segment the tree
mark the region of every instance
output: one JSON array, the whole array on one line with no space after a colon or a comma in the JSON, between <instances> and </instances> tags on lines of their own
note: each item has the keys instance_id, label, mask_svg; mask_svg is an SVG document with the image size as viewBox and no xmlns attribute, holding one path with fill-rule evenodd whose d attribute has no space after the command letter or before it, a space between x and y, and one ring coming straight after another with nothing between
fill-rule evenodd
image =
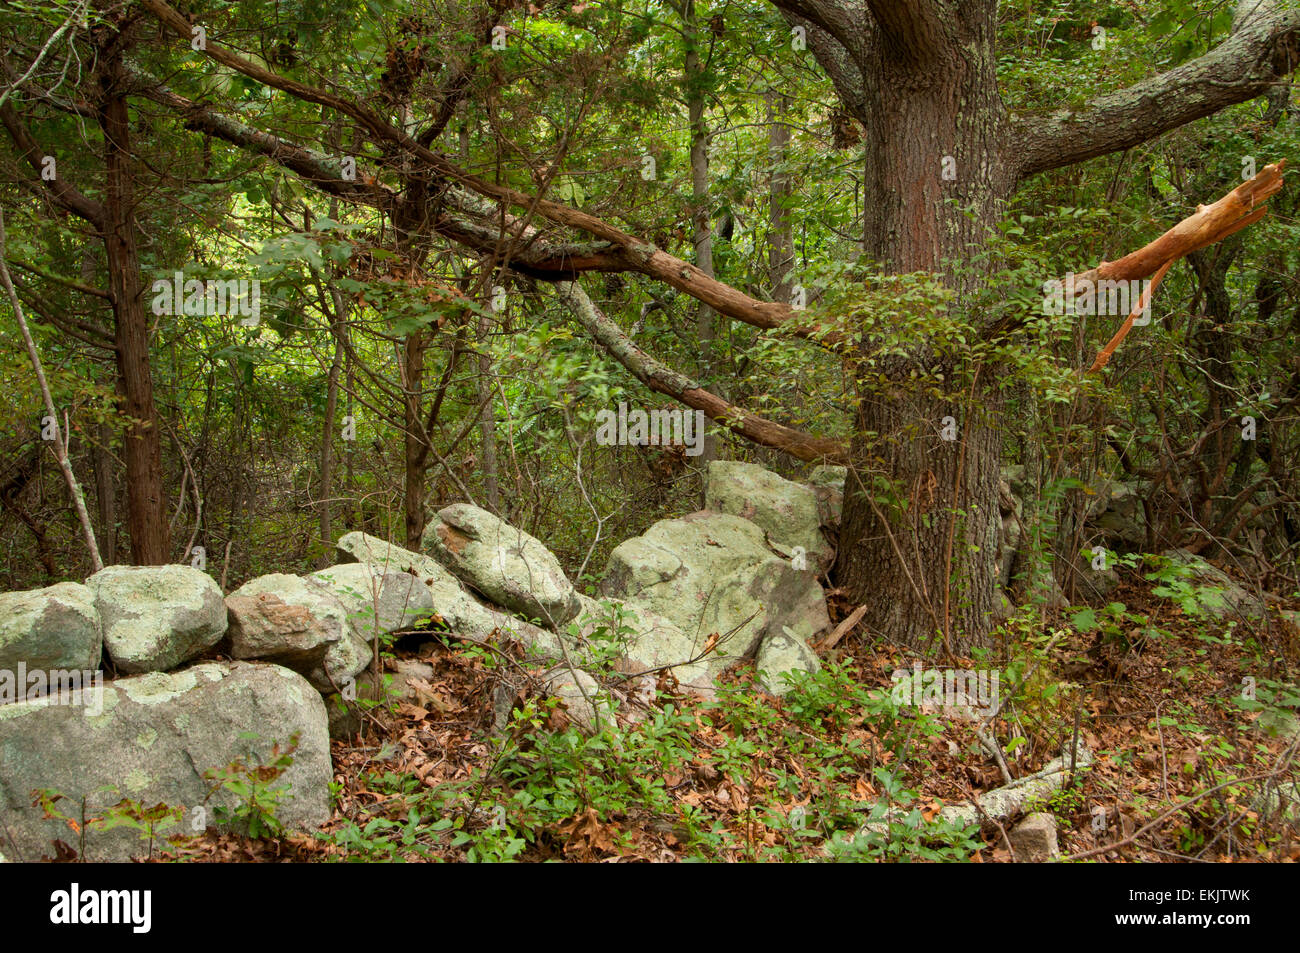
<instances>
[{"instance_id":1,"label":"tree","mask_svg":"<svg viewBox=\"0 0 1300 953\"><path fill-rule=\"evenodd\" d=\"M112 349L116 360L117 384L126 421L124 447L128 509L127 515L133 563L143 565L167 563L171 558L165 492L163 488L159 418L155 407L149 345L136 233L134 183L124 61L136 17L123 3L107 3L101 7L93 36L97 55L94 82L87 85L93 96L92 115L97 119L103 139L103 200L91 199L56 173L53 177L42 175L46 152L40 148L10 102L0 106L0 117L17 149L42 181L54 202L94 226L106 251L110 301L114 317Z\"/></svg>"},{"instance_id":2,"label":"tree","mask_svg":"<svg viewBox=\"0 0 1300 953\"><path fill-rule=\"evenodd\" d=\"M834 83L843 106L865 128L865 252L889 273L934 272L967 292L979 280L976 273L955 274L955 264L979 255L998 220L1001 206L1028 176L1122 150L1231 105L1269 92L1295 67L1300 36L1300 8L1287 2L1241 2L1231 37L1206 55L1082 107L1037 117L1012 117L1001 99L997 78L997 2L987 0L774 0L793 26L805 29L810 47ZM917 646L940 631L955 650L979 643L992 625L995 591L994 552L1000 436L995 421L1001 396L994 367L976 370L971 406L984 410L959 421L961 439L947 442L932 436L952 404L919 394L896 400L910 374L931 367L933 349L922 339L862 387L853 450L854 462L867 474L884 473L907 494L889 513L876 499L869 479L851 487L846 499L837 565L838 580L854 600L867 604L866 625L890 638Z\"/></svg>"},{"instance_id":3,"label":"tree","mask_svg":"<svg viewBox=\"0 0 1300 953\"><path fill-rule=\"evenodd\" d=\"M550 162L539 161L504 136L498 154L522 156L523 170L498 170L493 182L472 173L433 144L464 100L471 68L452 69L422 130L407 99L333 84L311 84L209 41L201 55L234 74L340 117L388 178L343 177L336 160L282 133L269 133L233 115L235 104L186 98L142 72L133 76L139 94L173 111L187 127L272 160L326 194L388 215L413 242L408 255L422 268L424 238L435 235L487 263L479 268L513 274L523 284L552 282L585 331L646 386L703 410L734 433L802 460L853 464L835 581L868 608L867 625L890 639L921 647L938 633L953 652L978 644L988 632L995 609L993 559L1000 436L995 423L1003 398L995 347L1008 330L986 296L999 268L993 234L1006 204L1027 177L1124 149L1277 87L1293 66L1300 14L1282 3L1243 3L1227 40L1197 59L1074 109L1013 117L998 88L997 3L914 0L891 2L778 1L776 5L833 81L843 111L863 128L864 223L861 246L877 269L852 313L801 315L792 302L761 300L619 224L585 209L573 184L552 193L570 138L566 129ZM858 378L852 448L735 406L643 350L585 294L578 279L587 271L639 274L688 295L725 318L810 341L846 357ZM406 418L407 463L406 509L408 538L420 524L421 462L434 438L420 411L419 364L409 352L418 332L407 335ZM895 348L880 320L892 310L907 318L943 306L973 330L967 352L936 331L919 333ZM161 0L139 3L187 45L193 24ZM475 23L476 42L488 44L509 9L489 6ZM698 144L706 110L697 98L689 114ZM496 72L485 96L489 112L502 86ZM704 235L703 222L687 220L693 238ZM612 209L622 222L637 219L631 209Z\"/></svg>"}]
</instances>

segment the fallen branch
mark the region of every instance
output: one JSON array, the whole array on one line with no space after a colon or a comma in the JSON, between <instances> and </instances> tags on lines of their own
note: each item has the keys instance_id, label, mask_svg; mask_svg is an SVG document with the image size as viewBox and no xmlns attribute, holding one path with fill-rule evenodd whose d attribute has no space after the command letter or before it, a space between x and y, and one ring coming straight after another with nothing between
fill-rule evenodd
<instances>
[{"instance_id":1,"label":"fallen branch","mask_svg":"<svg viewBox=\"0 0 1300 953\"><path fill-rule=\"evenodd\" d=\"M1140 836L1172 816L1211 794L1233 785L1271 778L1273 774L1261 774L1228 780L1205 790L1168 809L1130 835L1118 841L1075 854L1060 858L1060 862L1079 860L1109 852L1131 844Z\"/></svg>"},{"instance_id":2,"label":"fallen branch","mask_svg":"<svg viewBox=\"0 0 1300 953\"><path fill-rule=\"evenodd\" d=\"M818 646L819 651L824 652L834 648L843 637L856 626L866 613L868 608L867 603L859 606L834 629Z\"/></svg>"},{"instance_id":3,"label":"fallen branch","mask_svg":"<svg viewBox=\"0 0 1300 953\"><path fill-rule=\"evenodd\" d=\"M421 160L436 174L457 183L474 193L502 204L525 209L553 223L576 229L609 243L611 247L598 255L590 265L606 271L632 270L660 280L732 318L765 330L787 326L790 333L826 344L838 343L840 336L818 326L788 320L796 313L785 303L760 301L706 274L698 267L679 259L589 213L474 176L388 122L383 116L353 99L304 84L265 68L208 39L201 52L219 64L303 101L325 106L352 118L375 140L390 143ZM141 5L155 15L169 30L188 43L192 40L194 25L163 0L141 0ZM567 277L574 277L578 269L576 261Z\"/></svg>"}]
</instances>

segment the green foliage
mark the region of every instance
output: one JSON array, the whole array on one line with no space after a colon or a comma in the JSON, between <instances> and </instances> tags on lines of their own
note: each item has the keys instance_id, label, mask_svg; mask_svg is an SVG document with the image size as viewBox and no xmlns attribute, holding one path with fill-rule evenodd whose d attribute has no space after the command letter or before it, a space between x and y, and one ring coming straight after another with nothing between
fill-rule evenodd
<instances>
[{"instance_id":1,"label":"green foliage","mask_svg":"<svg viewBox=\"0 0 1300 953\"><path fill-rule=\"evenodd\" d=\"M151 806L126 797L94 814L87 812L87 798L83 798L77 816L67 815L57 802L69 800L66 796L52 789L33 791L33 805L42 808L44 818L62 820L78 840L77 856L81 861L91 860L86 854L86 836L89 831L107 831L119 828L134 830L147 847L147 857L152 859L156 843L161 835L179 824L183 816L183 808L169 806L161 802ZM94 793L121 794L120 790L113 786L107 786Z\"/></svg>"},{"instance_id":2,"label":"green foliage","mask_svg":"<svg viewBox=\"0 0 1300 953\"><path fill-rule=\"evenodd\" d=\"M218 823L235 825L255 838L283 836L284 827L277 815L285 798L291 794L289 784L280 782L283 775L293 764L293 756L299 745L300 735L295 733L282 751L279 741L273 744L269 761L254 765L244 758L235 758L226 767L209 769L203 775L212 785L205 800L205 804L220 790L238 799L234 808L219 803L213 806L214 816ZM240 739L253 740L257 736L241 732Z\"/></svg>"},{"instance_id":3,"label":"green foliage","mask_svg":"<svg viewBox=\"0 0 1300 953\"><path fill-rule=\"evenodd\" d=\"M829 858L836 862L957 862L968 860L970 855L982 845L976 828L940 818L928 818L906 793L896 790L898 786L895 778L883 769L878 769L877 776L892 802L900 805L893 809L877 807L868 818L863 830L853 835L840 831L833 835L828 846Z\"/></svg>"},{"instance_id":4,"label":"green foliage","mask_svg":"<svg viewBox=\"0 0 1300 953\"><path fill-rule=\"evenodd\" d=\"M1155 569L1144 577L1158 584L1152 588L1153 594L1173 601L1188 615L1194 617L1205 617L1211 610L1224 608L1223 588L1196 582L1197 574L1194 567L1163 556L1149 554L1143 557Z\"/></svg>"},{"instance_id":5,"label":"green foliage","mask_svg":"<svg viewBox=\"0 0 1300 953\"><path fill-rule=\"evenodd\" d=\"M865 689L847 666L833 663L818 673L797 679L779 707L751 689L725 689L713 700L685 705L664 697L633 725L608 724L592 735L571 722L554 728L554 701L529 700L514 711L508 731L479 777L424 790L397 775L368 778L368 787L399 794L402 813L350 823L330 838L350 859L412 859L450 852L472 862L563 856L593 857L636 852L644 829L670 830L683 860L916 859L965 859L977 845L969 831L937 821L922 823L915 793L898 779L923 764L925 740L940 729L934 719L894 705L887 691ZM722 791L751 790L750 800L738 817L716 812L701 797L681 795L705 776ZM884 831L867 831L848 843L876 808L861 799L863 774L873 778L887 808L876 811ZM771 778L761 791L752 785L760 777ZM868 730L877 743L866 744Z\"/></svg>"},{"instance_id":6,"label":"green foliage","mask_svg":"<svg viewBox=\"0 0 1300 953\"><path fill-rule=\"evenodd\" d=\"M1149 616L1129 611L1126 605L1120 602L1111 602L1099 609L1086 608L1075 612L1071 618L1071 624L1080 631L1087 632L1097 631L1103 641L1117 644L1126 650L1142 644L1148 639L1167 637L1168 632L1151 624Z\"/></svg>"}]
</instances>

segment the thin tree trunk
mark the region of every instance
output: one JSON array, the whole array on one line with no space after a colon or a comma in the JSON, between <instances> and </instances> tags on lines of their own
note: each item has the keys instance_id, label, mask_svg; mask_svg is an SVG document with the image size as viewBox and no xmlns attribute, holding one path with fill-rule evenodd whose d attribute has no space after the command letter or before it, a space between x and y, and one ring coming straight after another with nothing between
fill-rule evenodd
<instances>
[{"instance_id":1,"label":"thin tree trunk","mask_svg":"<svg viewBox=\"0 0 1300 953\"><path fill-rule=\"evenodd\" d=\"M770 179L769 202L769 231L768 244L769 278L772 288L772 300L789 305L791 298L791 283L789 279L794 259L794 248L790 209L792 187L790 174L782 168L790 143L790 127L781 120L789 107L789 97L774 90L768 93L768 135L769 158L773 168Z\"/></svg>"},{"instance_id":2,"label":"thin tree trunk","mask_svg":"<svg viewBox=\"0 0 1300 953\"><path fill-rule=\"evenodd\" d=\"M402 384L404 395L404 433L405 467L404 490L405 531L407 547L418 550L424 527L424 495L425 455L421 452L423 439L431 439L431 435L425 435L421 411L422 407L424 364L424 331L416 330L407 335L404 343L402 367Z\"/></svg>"},{"instance_id":3,"label":"thin tree trunk","mask_svg":"<svg viewBox=\"0 0 1300 953\"><path fill-rule=\"evenodd\" d=\"M715 277L713 257L713 232L709 183L708 129L705 119L705 77L699 54L700 35L694 0L685 0L682 12L685 49L683 78L687 97L692 183L694 264L704 276L711 279ZM699 370L701 384L705 387L716 386L717 353L720 325L724 320L707 303L699 302L697 316L697 333L700 351ZM708 462L717 458L717 437L711 432L706 432L699 464L707 469Z\"/></svg>"},{"instance_id":4,"label":"thin tree trunk","mask_svg":"<svg viewBox=\"0 0 1300 953\"><path fill-rule=\"evenodd\" d=\"M481 465L485 497L488 510L500 514L499 469L497 449L494 390L493 383L494 372L490 348L491 342L489 321L485 318L479 322L479 345L477 390L480 407Z\"/></svg>"},{"instance_id":5,"label":"thin tree trunk","mask_svg":"<svg viewBox=\"0 0 1300 953\"><path fill-rule=\"evenodd\" d=\"M96 428L96 446L94 452L94 468L97 508L100 527L101 552L107 565L114 565L117 559L116 546L116 489L113 477L113 457L111 451L112 429L107 421L101 421Z\"/></svg>"},{"instance_id":6,"label":"thin tree trunk","mask_svg":"<svg viewBox=\"0 0 1300 953\"><path fill-rule=\"evenodd\" d=\"M345 521L349 528L363 528L358 524L362 517L356 505L355 450L355 441L348 441L343 449L346 501ZM347 341L350 331L345 325L342 330L345 336L344 345L344 392L346 400L345 416L355 421L355 368Z\"/></svg>"},{"instance_id":7,"label":"thin tree trunk","mask_svg":"<svg viewBox=\"0 0 1300 953\"><path fill-rule=\"evenodd\" d=\"M321 491L321 507L319 521L319 535L327 549L321 560L327 566L332 560L333 530L332 525L333 467L333 436L336 423L340 373L342 365L342 325L346 318L342 296L331 286L330 295L334 309L332 335L333 351L327 384L327 400L322 438L320 470Z\"/></svg>"},{"instance_id":8,"label":"thin tree trunk","mask_svg":"<svg viewBox=\"0 0 1300 953\"><path fill-rule=\"evenodd\" d=\"M478 430L482 443L482 451L480 463L484 477L484 495L488 508L496 514L500 513L500 488L498 478L497 447L497 406L493 384L493 366L491 362L491 323L485 318L478 320L478 404L482 409L478 418Z\"/></svg>"},{"instance_id":9,"label":"thin tree trunk","mask_svg":"<svg viewBox=\"0 0 1300 953\"><path fill-rule=\"evenodd\" d=\"M321 295L322 308L328 302L333 312L327 315L330 320L330 339L332 343L332 358L327 380L327 398L320 457L320 490L319 537L325 547L320 561L323 568L332 562L333 542L332 513L334 446L333 440L336 423L340 372L342 364L342 328L346 318L345 304L340 293L326 280L327 295ZM340 127L336 125L331 128L329 136L334 152L340 151ZM329 215L332 220L338 221L339 208L337 197L330 201Z\"/></svg>"},{"instance_id":10,"label":"thin tree trunk","mask_svg":"<svg viewBox=\"0 0 1300 953\"><path fill-rule=\"evenodd\" d=\"M0 211L0 276L17 322L43 398L47 414L54 422L55 428L53 447L58 464L67 484L95 572L104 568L81 487L72 469L67 452L67 438L58 425L58 414L51 395L36 346L25 319L19 298L13 285L6 261L7 245L2 211Z\"/></svg>"},{"instance_id":11,"label":"thin tree trunk","mask_svg":"<svg viewBox=\"0 0 1300 953\"><path fill-rule=\"evenodd\" d=\"M478 323L478 364L477 395L481 412L479 424L481 444L481 465L485 498L489 511L500 514L499 473L495 413L495 394L493 386L493 364L491 354L491 322L484 316ZM466 164L470 156L470 139L468 127L463 124L459 131L459 153L462 164Z\"/></svg>"},{"instance_id":12,"label":"thin tree trunk","mask_svg":"<svg viewBox=\"0 0 1300 953\"><path fill-rule=\"evenodd\" d=\"M93 450L93 470L95 481L97 516L99 527L97 537L100 545L101 553L106 565L113 565L117 563L116 542L116 488L114 478L114 459L111 451L113 431L106 417L97 422ZM96 284L94 245L88 244L82 250L81 279L83 286L92 287ZM107 387L114 386L111 376L104 382Z\"/></svg>"}]
</instances>

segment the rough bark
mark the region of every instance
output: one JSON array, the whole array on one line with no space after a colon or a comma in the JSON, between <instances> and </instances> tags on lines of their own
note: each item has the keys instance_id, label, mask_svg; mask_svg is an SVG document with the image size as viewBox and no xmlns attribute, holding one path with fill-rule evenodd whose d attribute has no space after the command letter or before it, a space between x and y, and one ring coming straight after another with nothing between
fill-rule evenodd
<instances>
[{"instance_id":1,"label":"rough bark","mask_svg":"<svg viewBox=\"0 0 1300 953\"><path fill-rule=\"evenodd\" d=\"M105 170L103 233L110 293L115 317L115 339L118 377L123 399L122 411L127 419L123 450L127 483L128 523L133 562L138 565L160 565L170 561L169 526L166 514L158 420L154 402L148 333L135 231L133 173L131 168L128 109L120 43L110 39L102 50L99 121L103 133Z\"/></svg>"},{"instance_id":2,"label":"rough bark","mask_svg":"<svg viewBox=\"0 0 1300 953\"><path fill-rule=\"evenodd\" d=\"M976 276L953 270L984 238L1015 182L1015 169L1005 156L1006 115L997 91L994 54L995 3L940 4L921 1L891 5L872 3L870 16L848 17L849 6L799 2L778 4L795 20L808 24L811 48L828 71L846 108L864 125L865 196L864 251L888 273L934 272L956 287L972 287ZM959 653L981 643L991 627L996 589L997 482L1000 435L994 423L999 399L994 372L978 370L964 402L941 399L910 383L913 373L924 376L938 365L948 382L954 381L954 363L919 340L907 356L886 358L861 385L852 454L855 468L847 488L835 575L851 601L867 604L866 626L883 637L921 649L937 639ZM954 417L958 439L941 439L942 420ZM862 341L863 356L871 354L873 341Z\"/></svg>"}]
</instances>

